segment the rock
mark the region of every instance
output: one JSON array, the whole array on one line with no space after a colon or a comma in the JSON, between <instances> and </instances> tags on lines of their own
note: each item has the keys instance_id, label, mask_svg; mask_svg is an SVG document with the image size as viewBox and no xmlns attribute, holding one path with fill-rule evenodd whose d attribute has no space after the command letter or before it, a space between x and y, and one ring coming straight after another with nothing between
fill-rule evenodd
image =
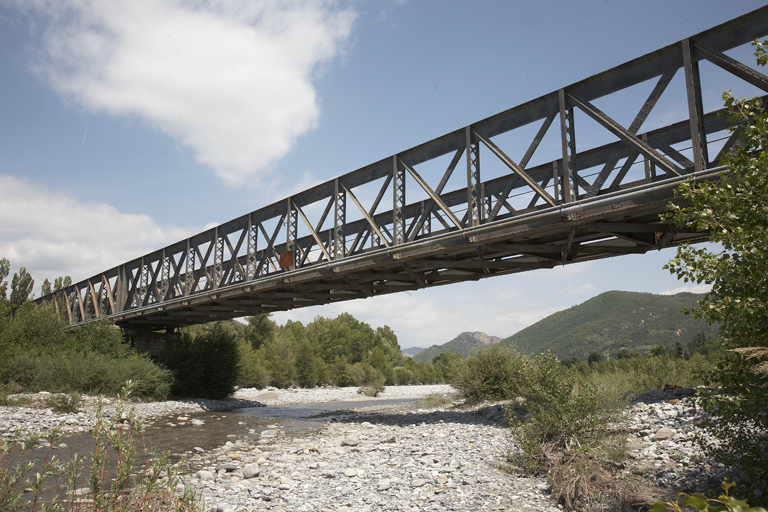
<instances>
[{"instance_id":1,"label":"rock","mask_svg":"<svg viewBox=\"0 0 768 512\"><path fill-rule=\"evenodd\" d=\"M204 470L200 470L194 475L200 480L213 480L215 477L214 473L210 471Z\"/></svg>"},{"instance_id":2,"label":"rock","mask_svg":"<svg viewBox=\"0 0 768 512\"><path fill-rule=\"evenodd\" d=\"M344 475L347 477L353 477L357 476L357 471L353 469L347 469L344 471Z\"/></svg>"},{"instance_id":3,"label":"rock","mask_svg":"<svg viewBox=\"0 0 768 512\"><path fill-rule=\"evenodd\" d=\"M424 479L420 478L415 478L417 479L412 480L410 484L411 487L423 487L428 482Z\"/></svg>"},{"instance_id":4,"label":"rock","mask_svg":"<svg viewBox=\"0 0 768 512\"><path fill-rule=\"evenodd\" d=\"M661 427L651 438L652 441L662 441L672 439L672 438L676 432L672 429L665 427Z\"/></svg>"},{"instance_id":5,"label":"rock","mask_svg":"<svg viewBox=\"0 0 768 512\"><path fill-rule=\"evenodd\" d=\"M193 447L192 451L197 454L201 454L206 452L205 451L203 448L199 447Z\"/></svg>"},{"instance_id":6,"label":"rock","mask_svg":"<svg viewBox=\"0 0 768 512\"><path fill-rule=\"evenodd\" d=\"M196 419L192 419L190 423L195 426L200 426L205 424L206 423L202 420L195 418Z\"/></svg>"},{"instance_id":7,"label":"rock","mask_svg":"<svg viewBox=\"0 0 768 512\"><path fill-rule=\"evenodd\" d=\"M243 477L247 479L253 478L260 475L260 471L258 463L251 463L245 465L242 470Z\"/></svg>"},{"instance_id":8,"label":"rock","mask_svg":"<svg viewBox=\"0 0 768 512\"><path fill-rule=\"evenodd\" d=\"M351 438L346 438L341 442L341 446L348 446L353 447L358 445L359 443L357 439Z\"/></svg>"}]
</instances>

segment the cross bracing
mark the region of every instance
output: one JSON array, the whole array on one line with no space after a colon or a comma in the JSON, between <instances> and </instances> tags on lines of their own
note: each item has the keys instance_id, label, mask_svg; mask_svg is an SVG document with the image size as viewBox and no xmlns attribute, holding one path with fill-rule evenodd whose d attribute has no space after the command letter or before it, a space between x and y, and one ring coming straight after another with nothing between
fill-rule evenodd
<instances>
[{"instance_id":1,"label":"cross bracing","mask_svg":"<svg viewBox=\"0 0 768 512\"><path fill-rule=\"evenodd\" d=\"M435 286L626 254L638 254L682 243L705 241L708 235L661 222L659 216L674 199L673 189L684 179L711 180L728 171L721 166L722 153L740 141L717 111L704 112L700 66L713 66L768 93L768 77L724 53L768 33L768 8L763 8L712 29L338 177L38 299L53 302L60 315L73 325L104 317L126 327L155 330ZM649 126L648 120L666 96L675 95L683 101L679 120ZM617 95L635 106L631 119L622 123L604 105Z\"/></svg>"}]
</instances>

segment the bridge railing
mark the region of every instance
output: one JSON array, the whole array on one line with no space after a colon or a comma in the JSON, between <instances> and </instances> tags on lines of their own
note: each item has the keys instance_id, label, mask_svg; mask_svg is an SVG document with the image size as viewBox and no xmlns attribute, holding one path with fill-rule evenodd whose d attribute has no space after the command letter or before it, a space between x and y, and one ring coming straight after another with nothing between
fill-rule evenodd
<instances>
[{"instance_id":1,"label":"bridge railing","mask_svg":"<svg viewBox=\"0 0 768 512\"><path fill-rule=\"evenodd\" d=\"M119 318L121 314L174 301L187 303L216 296L217 290L424 240L449 232L459 232L524 214L718 166L723 153L738 142L738 133L729 133L727 123L717 112L704 113L699 63L704 60L768 93L768 80L764 75L722 53L764 35L768 26L767 7L697 35L326 182L60 290L37 301L52 301L61 315L72 325L94 318ZM644 124L667 91L676 85L687 102L687 115L678 121L643 130ZM633 93L637 113L623 125L596 105L613 95L640 88L641 94ZM271 296L273 309L295 307L295 292L282 303L278 293ZM584 142L612 140L586 149Z\"/></svg>"}]
</instances>

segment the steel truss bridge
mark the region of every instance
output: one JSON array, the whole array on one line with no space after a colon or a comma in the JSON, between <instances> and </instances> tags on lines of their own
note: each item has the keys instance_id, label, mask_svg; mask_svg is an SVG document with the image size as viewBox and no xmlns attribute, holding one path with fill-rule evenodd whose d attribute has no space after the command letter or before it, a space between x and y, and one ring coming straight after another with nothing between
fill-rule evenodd
<instances>
[{"instance_id":1,"label":"steel truss bridge","mask_svg":"<svg viewBox=\"0 0 768 512\"><path fill-rule=\"evenodd\" d=\"M134 331L170 330L188 325L436 286L627 254L638 254L683 243L705 241L708 235L661 222L659 216L674 199L673 190L682 180L718 178L723 153L740 141L717 112L703 112L701 64L710 66L768 92L768 77L723 53L768 34L768 8L763 8L719 26L311 188L38 299L53 302L57 310L72 326L103 317ZM671 94L681 118L643 131L643 125L658 103ZM606 112L616 103L637 113L622 124Z\"/></svg>"}]
</instances>

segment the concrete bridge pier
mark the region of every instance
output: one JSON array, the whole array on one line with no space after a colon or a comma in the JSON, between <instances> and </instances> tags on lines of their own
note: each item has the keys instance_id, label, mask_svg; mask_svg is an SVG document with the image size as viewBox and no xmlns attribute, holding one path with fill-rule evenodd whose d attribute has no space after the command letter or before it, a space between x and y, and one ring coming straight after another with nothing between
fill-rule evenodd
<instances>
[{"instance_id":1,"label":"concrete bridge pier","mask_svg":"<svg viewBox=\"0 0 768 512\"><path fill-rule=\"evenodd\" d=\"M136 350L141 353L148 352L153 355L157 356L167 347L173 342L179 339L180 333L172 328L167 328L164 332L160 331L145 330L124 328L125 334L131 341Z\"/></svg>"}]
</instances>

